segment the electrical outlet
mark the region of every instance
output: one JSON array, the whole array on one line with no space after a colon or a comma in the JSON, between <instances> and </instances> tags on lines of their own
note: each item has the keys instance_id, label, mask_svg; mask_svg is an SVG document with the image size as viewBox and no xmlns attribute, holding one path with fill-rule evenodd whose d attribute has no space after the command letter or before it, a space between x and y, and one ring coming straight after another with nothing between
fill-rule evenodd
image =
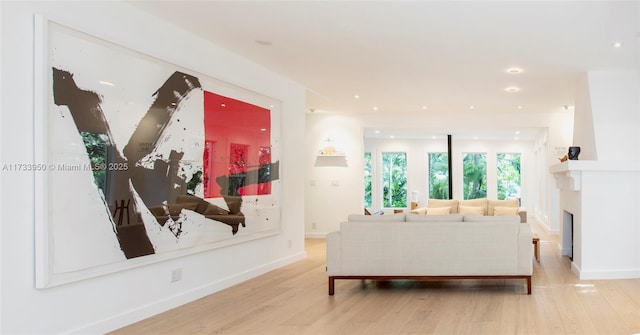
<instances>
[{"instance_id":1,"label":"electrical outlet","mask_svg":"<svg viewBox=\"0 0 640 335\"><path fill-rule=\"evenodd\" d=\"M171 271L171 282L176 282L181 280L182 278L182 270L183 269L179 268Z\"/></svg>"},{"instance_id":2,"label":"electrical outlet","mask_svg":"<svg viewBox=\"0 0 640 335\"><path fill-rule=\"evenodd\" d=\"M313 230L317 229L317 223L316 222L312 222L312 229L315 229Z\"/></svg>"}]
</instances>

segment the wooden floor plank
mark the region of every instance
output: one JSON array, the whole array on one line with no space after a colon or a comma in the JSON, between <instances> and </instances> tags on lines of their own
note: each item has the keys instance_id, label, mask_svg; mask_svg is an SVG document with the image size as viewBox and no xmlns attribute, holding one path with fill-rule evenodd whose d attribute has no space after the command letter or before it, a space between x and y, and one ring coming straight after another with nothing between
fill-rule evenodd
<instances>
[{"instance_id":1,"label":"wooden floor plank","mask_svg":"<svg viewBox=\"0 0 640 335\"><path fill-rule=\"evenodd\" d=\"M325 270L325 239L306 239L307 258L174 309L112 332L116 335L136 334L183 334L187 335L214 334L351 334L526 334L535 335L560 334L629 334L640 333L640 279L580 281L571 270L571 260L560 255L557 236L547 234L534 223L534 227L540 238L541 262L533 261L532 295L526 295L523 280L451 280L366 282L362 284L360 280L337 280L335 296L327 295L327 278Z\"/></svg>"}]
</instances>

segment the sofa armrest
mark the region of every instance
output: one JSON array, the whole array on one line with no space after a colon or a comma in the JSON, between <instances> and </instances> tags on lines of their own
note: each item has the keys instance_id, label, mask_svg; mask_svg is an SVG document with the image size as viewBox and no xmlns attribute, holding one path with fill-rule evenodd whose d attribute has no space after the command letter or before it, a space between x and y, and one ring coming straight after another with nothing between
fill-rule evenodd
<instances>
[{"instance_id":1,"label":"sofa armrest","mask_svg":"<svg viewBox=\"0 0 640 335\"><path fill-rule=\"evenodd\" d=\"M533 246L532 241L533 235L531 227L528 223L523 223L519 225L518 240L518 274L523 274L527 275L532 273L533 267L532 257L533 255Z\"/></svg>"},{"instance_id":2,"label":"sofa armrest","mask_svg":"<svg viewBox=\"0 0 640 335\"><path fill-rule=\"evenodd\" d=\"M520 207L517 214L521 217L520 218L521 223L527 223L527 212L526 208L522 207Z\"/></svg>"},{"instance_id":3,"label":"sofa armrest","mask_svg":"<svg viewBox=\"0 0 640 335\"><path fill-rule=\"evenodd\" d=\"M328 276L339 274L341 270L341 237L340 232L337 231L326 234L326 268Z\"/></svg>"}]
</instances>

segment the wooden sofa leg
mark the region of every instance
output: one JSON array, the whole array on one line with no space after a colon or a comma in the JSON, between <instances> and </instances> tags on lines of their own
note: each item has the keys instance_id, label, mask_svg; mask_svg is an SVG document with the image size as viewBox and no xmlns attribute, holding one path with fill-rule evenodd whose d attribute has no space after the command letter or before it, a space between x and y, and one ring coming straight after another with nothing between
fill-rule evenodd
<instances>
[{"instance_id":1,"label":"wooden sofa leg","mask_svg":"<svg viewBox=\"0 0 640 335\"><path fill-rule=\"evenodd\" d=\"M328 278L328 294L330 295L334 295L334 288L335 278L331 276L329 277Z\"/></svg>"},{"instance_id":2,"label":"wooden sofa leg","mask_svg":"<svg viewBox=\"0 0 640 335\"><path fill-rule=\"evenodd\" d=\"M527 294L530 295L531 295L532 290L531 288L532 284L531 280L531 276L529 276L526 278L527 284Z\"/></svg>"}]
</instances>

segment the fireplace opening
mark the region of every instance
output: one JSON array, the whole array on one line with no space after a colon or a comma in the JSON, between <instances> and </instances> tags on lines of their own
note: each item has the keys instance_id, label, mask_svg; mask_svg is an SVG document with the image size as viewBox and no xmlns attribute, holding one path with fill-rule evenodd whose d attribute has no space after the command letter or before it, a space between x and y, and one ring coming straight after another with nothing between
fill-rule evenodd
<instances>
[{"instance_id":1,"label":"fireplace opening","mask_svg":"<svg viewBox=\"0 0 640 335\"><path fill-rule=\"evenodd\" d=\"M563 209L563 224L562 247L562 254L568 256L573 262L573 244L574 238L573 233L574 229L573 224L573 214Z\"/></svg>"}]
</instances>

